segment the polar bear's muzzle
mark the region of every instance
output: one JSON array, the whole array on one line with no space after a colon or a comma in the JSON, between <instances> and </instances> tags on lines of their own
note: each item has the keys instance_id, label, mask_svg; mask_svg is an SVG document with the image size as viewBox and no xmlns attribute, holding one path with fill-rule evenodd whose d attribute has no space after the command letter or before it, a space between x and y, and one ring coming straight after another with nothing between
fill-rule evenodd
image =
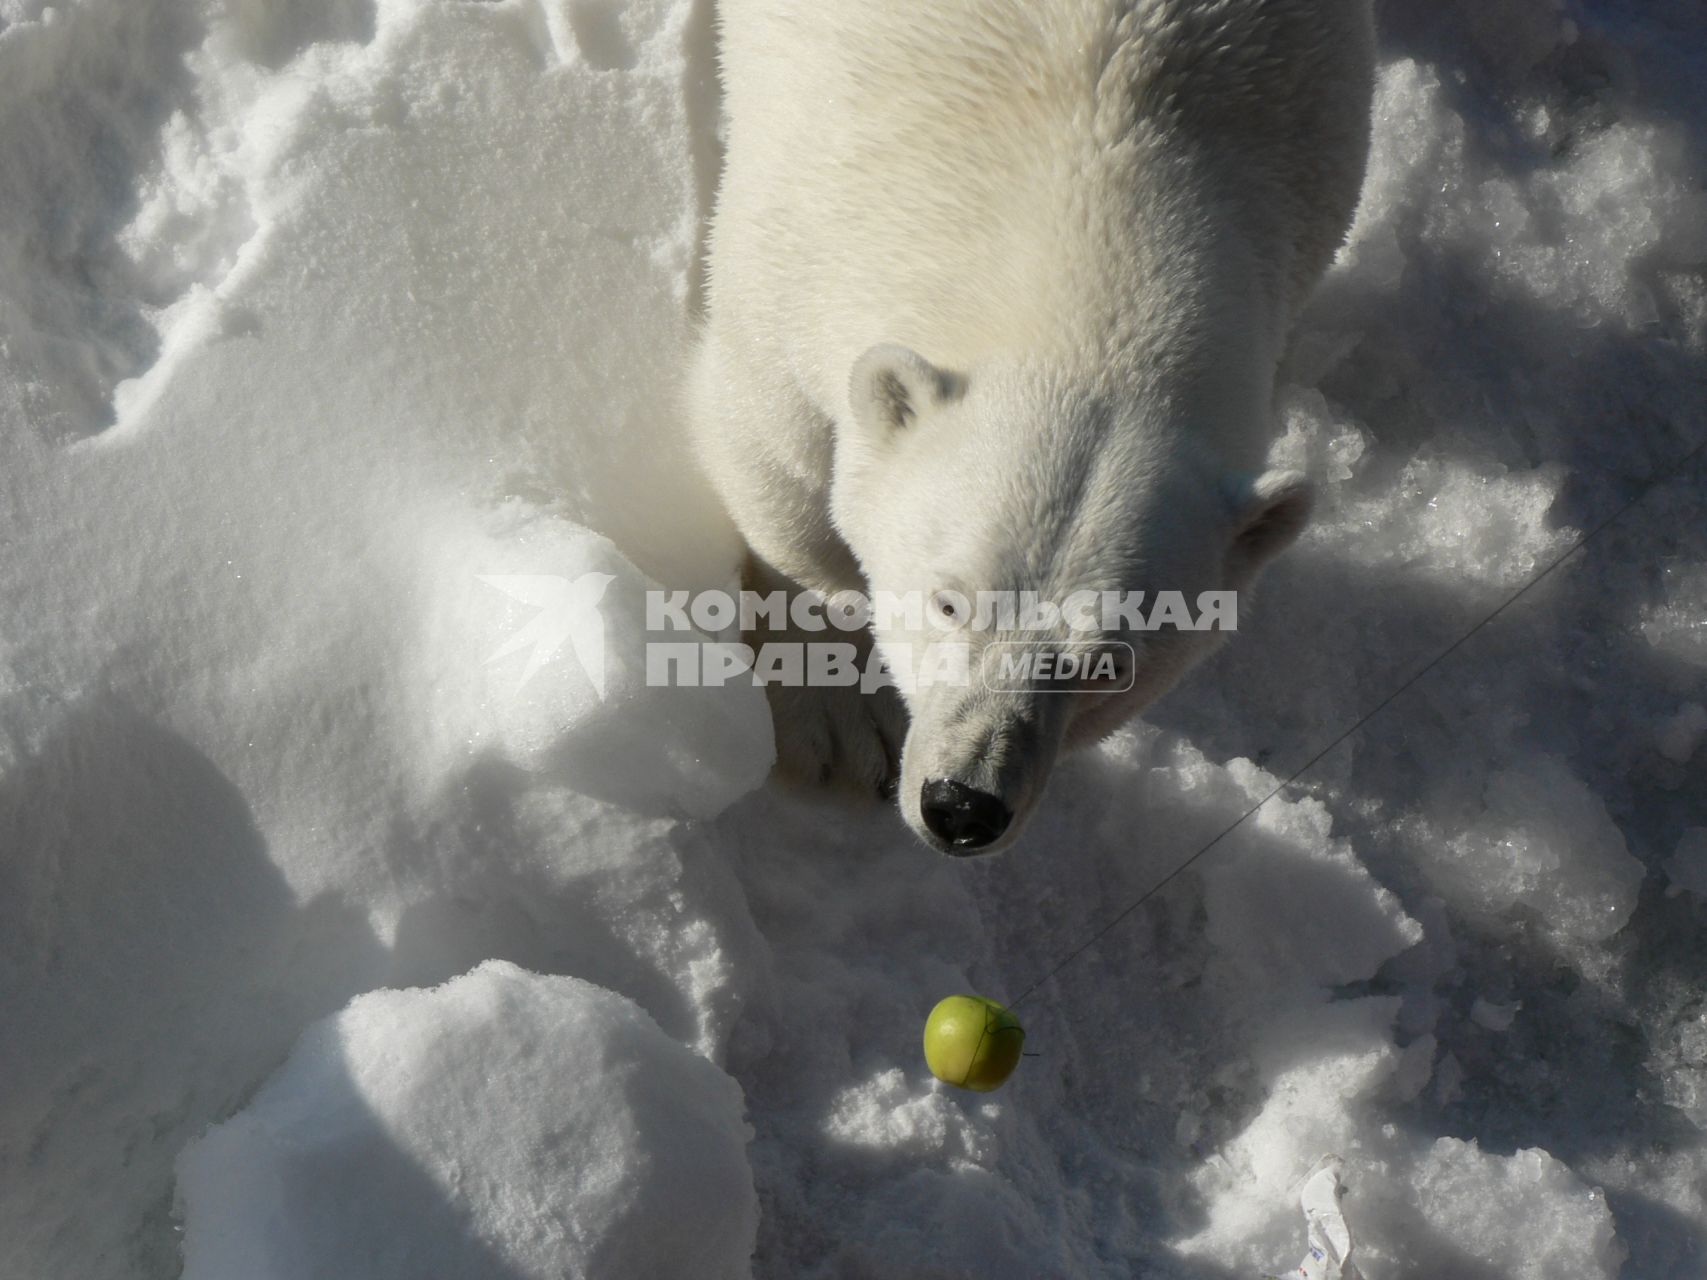
<instances>
[{"instance_id":1,"label":"polar bear's muzzle","mask_svg":"<svg viewBox=\"0 0 1707 1280\"><path fill-rule=\"evenodd\" d=\"M1012 812L999 797L973 788L952 779L940 778L926 781L921 790L920 803L921 816L927 828L953 855L969 855L983 851L1001 837L1012 820Z\"/></svg>"},{"instance_id":2,"label":"polar bear's muzzle","mask_svg":"<svg viewBox=\"0 0 1707 1280\"><path fill-rule=\"evenodd\" d=\"M1040 798L1062 743L1070 699L1019 692L1001 693L980 690L951 704L927 704L916 707L903 754L901 788L904 815L917 834L934 848L956 857L995 852L1013 843Z\"/></svg>"}]
</instances>

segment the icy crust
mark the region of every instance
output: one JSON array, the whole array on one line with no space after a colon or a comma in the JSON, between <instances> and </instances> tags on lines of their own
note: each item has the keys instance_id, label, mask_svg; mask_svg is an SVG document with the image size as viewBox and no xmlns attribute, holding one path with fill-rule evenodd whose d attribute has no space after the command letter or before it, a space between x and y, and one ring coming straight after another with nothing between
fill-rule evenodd
<instances>
[{"instance_id":1,"label":"icy crust","mask_svg":"<svg viewBox=\"0 0 1707 1280\"><path fill-rule=\"evenodd\" d=\"M304 1033L288 1060L243 1110L190 1145L178 1161L186 1280L302 1280L335 1275L348 1280L415 1280L422 1275L534 1277L698 1276L721 1280L747 1276L757 1219L741 1093L734 1081L668 1036L634 1003L574 978L536 976L492 961L435 990L373 991Z\"/></svg>"}]
</instances>

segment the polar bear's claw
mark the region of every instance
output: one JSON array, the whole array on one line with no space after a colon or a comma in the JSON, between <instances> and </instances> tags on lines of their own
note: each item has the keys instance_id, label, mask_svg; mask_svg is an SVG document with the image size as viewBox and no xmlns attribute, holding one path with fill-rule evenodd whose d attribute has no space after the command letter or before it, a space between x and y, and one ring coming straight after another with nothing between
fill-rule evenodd
<instances>
[{"instance_id":1,"label":"polar bear's claw","mask_svg":"<svg viewBox=\"0 0 1707 1280\"><path fill-rule=\"evenodd\" d=\"M882 800L893 799L898 782L900 747L905 737L907 718L903 703L891 688L863 694L857 687L795 687L771 684L767 689L775 727L778 774L788 780L832 788Z\"/></svg>"}]
</instances>

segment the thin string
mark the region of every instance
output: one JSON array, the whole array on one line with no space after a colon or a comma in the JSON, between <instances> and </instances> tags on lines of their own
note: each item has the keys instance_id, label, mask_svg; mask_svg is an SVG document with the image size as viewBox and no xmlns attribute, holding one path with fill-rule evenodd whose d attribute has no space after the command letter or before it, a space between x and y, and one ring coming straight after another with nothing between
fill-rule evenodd
<instances>
[{"instance_id":1,"label":"thin string","mask_svg":"<svg viewBox=\"0 0 1707 1280\"><path fill-rule=\"evenodd\" d=\"M1435 656L1249 808L1021 992L1008 1006L1015 1008L1103 938L1277 796L1306 773L1551 574L1648 497L1656 489L1678 477L1707 446L1707 439L1703 439L1663 472L1640 489L1635 496L1579 538L1548 565Z\"/></svg>"}]
</instances>

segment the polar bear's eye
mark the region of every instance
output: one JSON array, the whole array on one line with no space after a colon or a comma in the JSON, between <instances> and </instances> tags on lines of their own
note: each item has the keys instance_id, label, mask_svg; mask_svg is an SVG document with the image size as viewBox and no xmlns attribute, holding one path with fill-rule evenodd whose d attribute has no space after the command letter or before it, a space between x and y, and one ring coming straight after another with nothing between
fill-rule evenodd
<instances>
[{"instance_id":1,"label":"polar bear's eye","mask_svg":"<svg viewBox=\"0 0 1707 1280\"><path fill-rule=\"evenodd\" d=\"M967 619L969 607L964 597L958 592L944 590L933 593L930 602L932 612L941 623L951 627L958 626Z\"/></svg>"},{"instance_id":2,"label":"polar bear's eye","mask_svg":"<svg viewBox=\"0 0 1707 1280\"><path fill-rule=\"evenodd\" d=\"M1135 654L1132 644L1122 641L1112 641L1101 647L1093 664L1090 685L1100 690L1110 692L1122 692L1131 687L1134 678Z\"/></svg>"}]
</instances>

